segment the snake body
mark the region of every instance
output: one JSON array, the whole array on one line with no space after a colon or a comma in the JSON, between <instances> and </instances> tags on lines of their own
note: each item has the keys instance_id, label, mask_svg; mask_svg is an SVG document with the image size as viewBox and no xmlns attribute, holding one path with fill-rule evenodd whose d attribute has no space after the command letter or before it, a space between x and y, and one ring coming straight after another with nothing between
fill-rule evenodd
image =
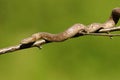
<instances>
[{"instance_id":1,"label":"snake body","mask_svg":"<svg viewBox=\"0 0 120 80\"><path fill-rule=\"evenodd\" d=\"M112 11L112 12L109 18L106 22L102 24L98 23L94 23L90 25L87 26L87 27L82 24L76 24L69 28L65 31L61 33L57 34L53 34L45 32L41 32L33 34L31 37L26 38L21 41L22 46L23 45L26 44L33 43L41 39L43 39L50 42L58 42L63 41L76 35L81 31L82 33L82 31L91 33L94 32L95 32L101 29L102 28L109 28L114 27L117 23L120 17L120 8L114 8Z\"/></svg>"},{"instance_id":2,"label":"snake body","mask_svg":"<svg viewBox=\"0 0 120 80\"><path fill-rule=\"evenodd\" d=\"M31 37L26 38L21 41L21 44L26 44L34 42L38 40L43 39L47 41L58 42L63 41L73 36L74 36L80 31L84 30L85 26L82 24L76 24L74 25L66 30L66 31L63 32L58 34L53 34L45 32L41 32L33 34Z\"/></svg>"}]
</instances>

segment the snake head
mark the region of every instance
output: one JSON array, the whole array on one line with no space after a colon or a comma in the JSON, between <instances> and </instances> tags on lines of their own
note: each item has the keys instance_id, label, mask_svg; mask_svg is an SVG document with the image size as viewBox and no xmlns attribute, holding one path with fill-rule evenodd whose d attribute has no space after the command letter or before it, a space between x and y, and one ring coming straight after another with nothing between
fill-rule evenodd
<instances>
[{"instance_id":1,"label":"snake head","mask_svg":"<svg viewBox=\"0 0 120 80\"><path fill-rule=\"evenodd\" d=\"M115 7L112 11L112 15L120 17L120 7L116 8Z\"/></svg>"},{"instance_id":2,"label":"snake head","mask_svg":"<svg viewBox=\"0 0 120 80\"><path fill-rule=\"evenodd\" d=\"M117 24L120 17L120 8L118 7L119 8L114 8L112 11L111 17L110 18L114 20L115 24Z\"/></svg>"}]
</instances>

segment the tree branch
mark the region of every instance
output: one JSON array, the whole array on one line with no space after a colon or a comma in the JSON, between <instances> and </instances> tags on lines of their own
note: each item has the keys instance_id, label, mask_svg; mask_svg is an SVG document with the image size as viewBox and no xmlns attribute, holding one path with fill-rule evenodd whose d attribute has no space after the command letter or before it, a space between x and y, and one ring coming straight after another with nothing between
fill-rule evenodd
<instances>
[{"instance_id":1,"label":"tree branch","mask_svg":"<svg viewBox=\"0 0 120 80\"><path fill-rule=\"evenodd\" d=\"M64 32L56 34L53 34L45 32L41 32L33 34L31 37L26 38L21 41L21 43L15 46L13 46L6 48L0 49L0 54L4 54L9 52L13 52L15 51L24 49L34 47L39 47L40 49L41 45L52 42L61 42L67 40L67 39L76 37L88 35L99 36L106 36L111 37L116 36L120 36L120 34L109 34L109 32L118 31L120 31L120 25L119 27L115 27L115 26L117 23L120 17L120 8L114 8L112 11L112 12L109 18L106 22L102 24L98 23L94 23L87 26L87 27L82 24L76 24L64 31Z\"/></svg>"},{"instance_id":2,"label":"tree branch","mask_svg":"<svg viewBox=\"0 0 120 80\"><path fill-rule=\"evenodd\" d=\"M120 26L119 26L117 27L116 27L104 29L99 30L100 33L103 33L115 31L120 31Z\"/></svg>"},{"instance_id":3,"label":"tree branch","mask_svg":"<svg viewBox=\"0 0 120 80\"><path fill-rule=\"evenodd\" d=\"M30 48L34 47L38 47L44 44L51 43L46 41L47 40L42 39L37 41L34 43L30 43L33 45L26 45L28 46L24 45L24 46L20 44L19 44L15 46L8 47L6 48L0 49L0 54L3 54L16 51L19 50ZM87 35L96 36L109 36L107 37L116 36L120 36L120 34L106 34L107 32L120 31L120 26L118 27L117 27L106 29L102 29L100 30L96 33L87 33L79 32L79 35L77 36L83 36ZM74 38L74 37L73 36L73 38Z\"/></svg>"},{"instance_id":4,"label":"tree branch","mask_svg":"<svg viewBox=\"0 0 120 80\"><path fill-rule=\"evenodd\" d=\"M25 49L28 48L37 47L38 45L42 45L46 43L46 41L44 40L38 40L40 41L36 41L33 45L32 43L32 46L21 46L21 44L20 44L13 46L1 49L0 50L0 55L3 54L16 51L19 50Z\"/></svg>"}]
</instances>

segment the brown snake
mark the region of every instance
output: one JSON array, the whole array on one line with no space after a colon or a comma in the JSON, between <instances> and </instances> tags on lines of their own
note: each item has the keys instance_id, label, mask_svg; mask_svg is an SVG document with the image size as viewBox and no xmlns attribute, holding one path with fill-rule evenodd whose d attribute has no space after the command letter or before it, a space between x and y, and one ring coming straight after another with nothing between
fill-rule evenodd
<instances>
[{"instance_id":1,"label":"brown snake","mask_svg":"<svg viewBox=\"0 0 120 80\"><path fill-rule=\"evenodd\" d=\"M115 26L117 23L120 17L120 8L114 8L112 11L112 12L109 18L106 22L102 24L98 23L94 23L90 25L87 26L87 27L82 24L76 24L69 28L65 31L61 33L55 34L53 34L45 32L41 32L33 34L31 37L26 38L21 41L21 45L25 45L31 43L33 43L41 39L43 39L50 42L58 42L63 41L69 38L76 36L80 31L83 32L92 33L104 28L108 28L115 27Z\"/></svg>"}]
</instances>

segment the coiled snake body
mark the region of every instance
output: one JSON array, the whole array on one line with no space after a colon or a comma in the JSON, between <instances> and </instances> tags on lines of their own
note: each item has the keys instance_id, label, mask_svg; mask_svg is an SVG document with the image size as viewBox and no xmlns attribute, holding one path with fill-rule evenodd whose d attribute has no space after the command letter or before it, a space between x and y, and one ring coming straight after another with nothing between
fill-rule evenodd
<instances>
[{"instance_id":1,"label":"coiled snake body","mask_svg":"<svg viewBox=\"0 0 120 80\"><path fill-rule=\"evenodd\" d=\"M45 32L41 32L33 34L31 37L26 38L21 41L22 46L23 45L26 44L33 43L41 39L43 39L50 42L58 42L63 41L69 38L73 37L79 33L81 30L81 32L85 32L90 33L95 32L103 28L108 28L115 27L115 26L117 23L119 19L120 15L120 8L114 8L112 11L112 12L109 18L106 22L102 24L98 23L94 23L90 25L89 24L86 28L86 26L82 24L76 24L69 28L65 31L61 33L57 34L53 34Z\"/></svg>"}]
</instances>

